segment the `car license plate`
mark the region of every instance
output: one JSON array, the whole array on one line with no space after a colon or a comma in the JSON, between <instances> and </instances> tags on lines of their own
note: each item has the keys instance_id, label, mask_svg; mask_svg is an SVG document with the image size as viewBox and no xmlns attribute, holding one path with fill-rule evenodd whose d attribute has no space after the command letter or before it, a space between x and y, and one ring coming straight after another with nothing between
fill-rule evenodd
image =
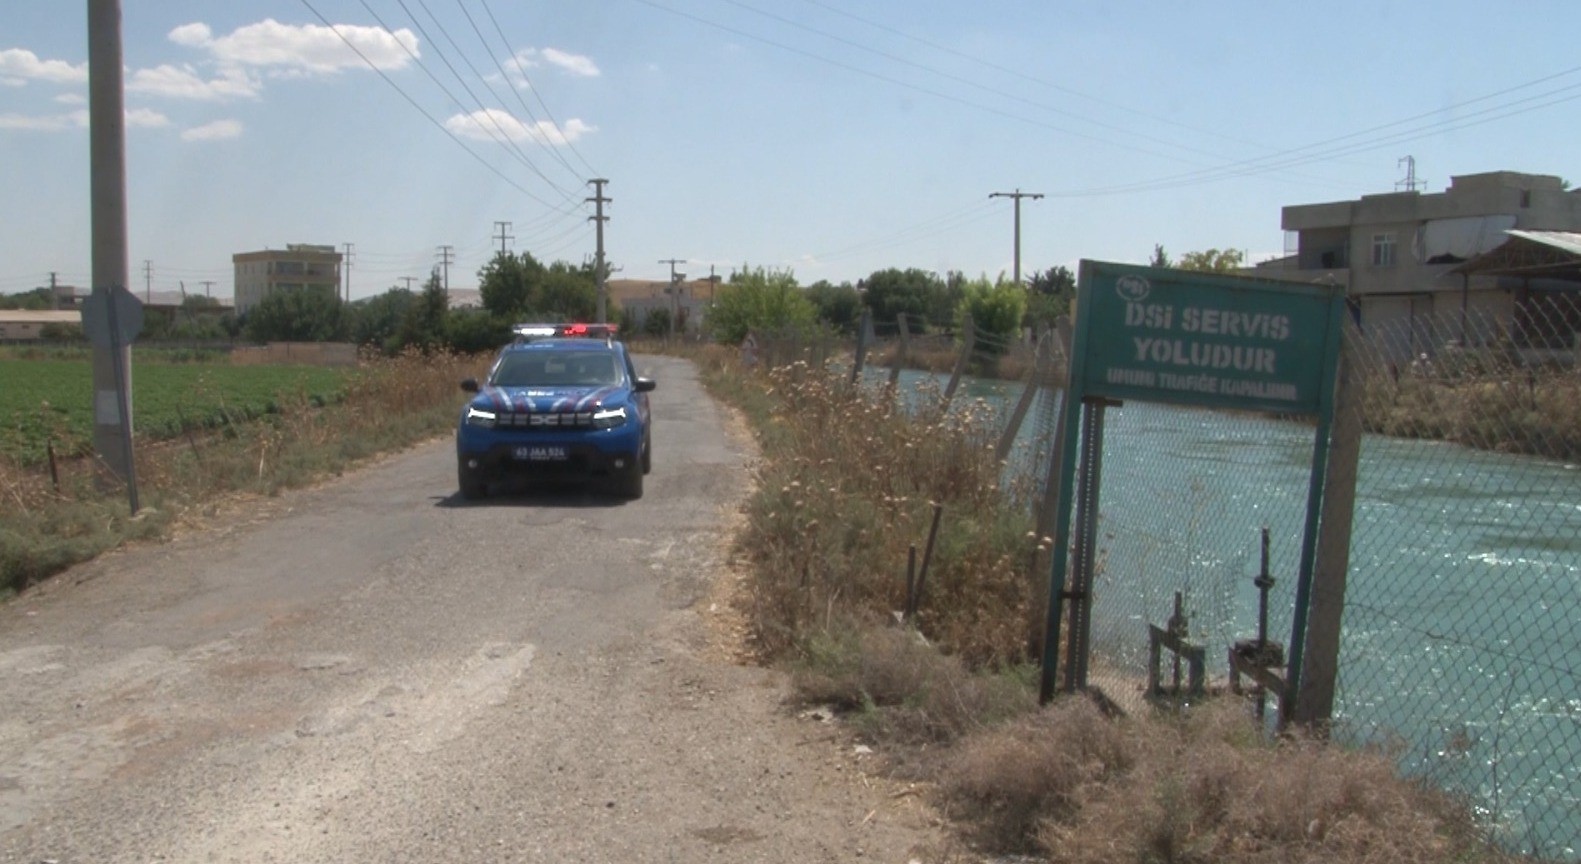
<instances>
[{"instance_id":1,"label":"car license plate","mask_svg":"<svg viewBox=\"0 0 1581 864\"><path fill-rule=\"evenodd\" d=\"M552 461L564 461L569 457L565 446L518 446L513 449L513 456L516 460L537 462Z\"/></svg>"}]
</instances>

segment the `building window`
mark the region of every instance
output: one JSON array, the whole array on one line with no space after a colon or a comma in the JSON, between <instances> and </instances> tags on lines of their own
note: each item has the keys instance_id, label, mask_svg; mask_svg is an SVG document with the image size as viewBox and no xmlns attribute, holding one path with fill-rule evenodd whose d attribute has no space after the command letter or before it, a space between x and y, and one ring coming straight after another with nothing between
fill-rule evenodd
<instances>
[{"instance_id":1,"label":"building window","mask_svg":"<svg viewBox=\"0 0 1581 864\"><path fill-rule=\"evenodd\" d=\"M1529 208L1531 205L1531 190L1521 190L1520 195L1520 208Z\"/></svg>"},{"instance_id":2,"label":"building window","mask_svg":"<svg viewBox=\"0 0 1581 864\"><path fill-rule=\"evenodd\" d=\"M1395 252L1396 246L1394 233L1385 233L1383 234L1374 234L1372 238L1372 265L1378 267L1393 267L1395 263Z\"/></svg>"}]
</instances>

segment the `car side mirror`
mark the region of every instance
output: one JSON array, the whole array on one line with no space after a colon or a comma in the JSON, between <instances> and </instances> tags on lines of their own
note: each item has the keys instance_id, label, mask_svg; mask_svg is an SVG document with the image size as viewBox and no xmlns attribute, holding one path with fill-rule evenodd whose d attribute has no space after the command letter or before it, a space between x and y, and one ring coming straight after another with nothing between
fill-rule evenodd
<instances>
[{"instance_id":1,"label":"car side mirror","mask_svg":"<svg viewBox=\"0 0 1581 864\"><path fill-rule=\"evenodd\" d=\"M635 379L634 392L648 392L653 391L656 387L656 381L648 378L639 377Z\"/></svg>"},{"instance_id":2,"label":"car side mirror","mask_svg":"<svg viewBox=\"0 0 1581 864\"><path fill-rule=\"evenodd\" d=\"M467 378L462 380L460 386L462 390L467 392L476 393L480 390L477 380L473 378Z\"/></svg>"}]
</instances>

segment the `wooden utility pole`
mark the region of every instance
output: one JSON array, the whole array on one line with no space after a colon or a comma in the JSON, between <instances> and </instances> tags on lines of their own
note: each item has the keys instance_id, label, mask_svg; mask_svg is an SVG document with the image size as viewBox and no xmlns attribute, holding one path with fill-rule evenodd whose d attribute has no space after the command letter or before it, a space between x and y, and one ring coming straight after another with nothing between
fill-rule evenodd
<instances>
[{"instance_id":1,"label":"wooden utility pole","mask_svg":"<svg viewBox=\"0 0 1581 864\"><path fill-rule=\"evenodd\" d=\"M1040 193L1022 193L1019 189L1011 193L998 192L990 194L989 198L1004 197L1013 198L1014 205L1014 279L1017 284L1021 285L1021 202L1022 198L1040 199L1045 196Z\"/></svg>"},{"instance_id":2,"label":"wooden utility pole","mask_svg":"<svg viewBox=\"0 0 1581 864\"><path fill-rule=\"evenodd\" d=\"M603 189L608 179L596 178L587 182L595 187L595 196L587 199L595 204L595 215L588 219L595 221L596 233L595 279L597 295L597 323L607 323L607 269L604 244L604 224L609 218L603 214L603 206L613 200L604 196Z\"/></svg>"},{"instance_id":3,"label":"wooden utility pole","mask_svg":"<svg viewBox=\"0 0 1581 864\"><path fill-rule=\"evenodd\" d=\"M512 227L512 223L507 221L495 221L494 223L499 233L492 237L500 242L500 255L508 254L507 241L515 239L513 235L508 235L507 231Z\"/></svg>"},{"instance_id":4,"label":"wooden utility pole","mask_svg":"<svg viewBox=\"0 0 1581 864\"><path fill-rule=\"evenodd\" d=\"M678 296L680 280L684 279L685 273L678 273L674 267L679 263L686 263L686 259L675 259L660 259L659 263L667 263L670 267L670 280L665 292L670 299L669 306L670 317L669 324L670 337L673 339L676 323L678 303Z\"/></svg>"}]
</instances>

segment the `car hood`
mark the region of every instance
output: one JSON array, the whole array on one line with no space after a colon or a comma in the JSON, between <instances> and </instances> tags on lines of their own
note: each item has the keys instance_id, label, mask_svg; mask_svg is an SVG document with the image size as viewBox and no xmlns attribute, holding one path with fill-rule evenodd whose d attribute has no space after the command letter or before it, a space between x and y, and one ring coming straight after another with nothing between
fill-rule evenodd
<instances>
[{"instance_id":1,"label":"car hood","mask_svg":"<svg viewBox=\"0 0 1581 864\"><path fill-rule=\"evenodd\" d=\"M558 412L595 410L607 404L615 404L622 401L627 390L623 385L596 387L544 387L540 386L512 387L483 386L471 403L472 407L495 412Z\"/></svg>"}]
</instances>

